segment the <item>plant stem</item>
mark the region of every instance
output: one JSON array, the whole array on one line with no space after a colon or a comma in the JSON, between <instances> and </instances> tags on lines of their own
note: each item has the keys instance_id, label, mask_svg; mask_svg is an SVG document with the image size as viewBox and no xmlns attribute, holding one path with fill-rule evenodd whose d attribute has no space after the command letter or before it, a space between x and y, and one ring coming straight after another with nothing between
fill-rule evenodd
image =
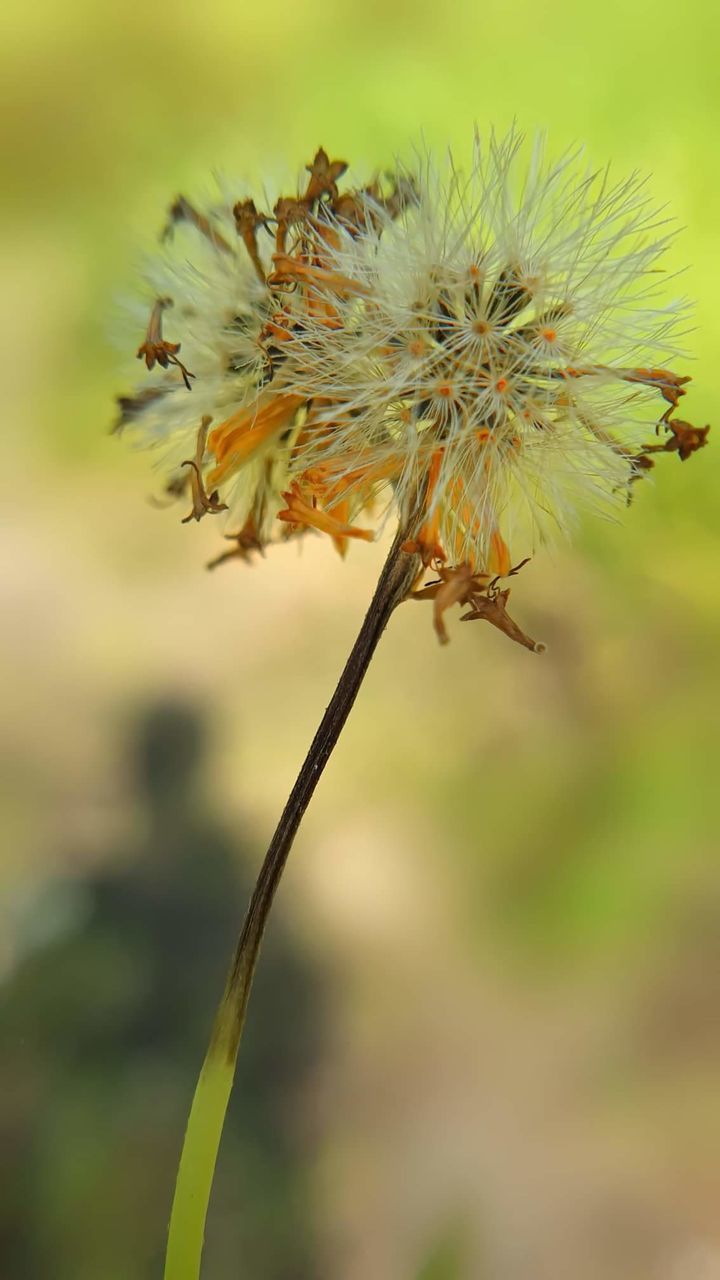
<instances>
[{"instance_id":1,"label":"plant stem","mask_svg":"<svg viewBox=\"0 0 720 1280\"><path fill-rule=\"evenodd\" d=\"M198 1280L208 1203L251 986L264 930L276 891L299 824L346 721L385 626L396 606L406 597L418 572L419 557L400 551L405 535L400 529L388 555L371 602L344 669L291 792L266 855L254 889L214 1023L210 1043L195 1090L178 1171L171 1217L164 1280Z\"/></svg>"}]
</instances>

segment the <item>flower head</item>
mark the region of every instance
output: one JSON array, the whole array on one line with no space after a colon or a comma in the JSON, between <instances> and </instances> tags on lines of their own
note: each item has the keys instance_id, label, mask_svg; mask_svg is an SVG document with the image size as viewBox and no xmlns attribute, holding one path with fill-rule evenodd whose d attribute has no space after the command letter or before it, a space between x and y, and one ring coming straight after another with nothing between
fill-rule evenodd
<instances>
[{"instance_id":1,"label":"flower head","mask_svg":"<svg viewBox=\"0 0 720 1280\"><path fill-rule=\"evenodd\" d=\"M586 170L580 152L549 162L540 140L526 153L521 136L513 132L503 139L476 137L468 172L419 154L415 164L361 187L339 186L348 166L319 149L293 196L280 195L263 213L246 193L201 214L181 196L171 208L172 241L149 271L151 318L140 350L152 377L136 395L120 399L121 420L160 450L176 493L182 466L192 490L192 518L227 510L236 551L243 558L275 539L314 530L328 534L343 554L350 539L369 539L388 510L396 510L408 535L404 547L440 578L419 594L433 597L438 634L444 639L443 609L456 602L513 634L499 582L549 534L567 531L584 508L607 512L629 500L632 484L652 467L655 453L676 452L683 461L706 443L707 431L673 417L689 378L671 371L684 316L683 303L666 298L659 263L670 237L637 176L615 185L606 173ZM173 303L173 324L193 374L177 358L180 344L162 339L161 317Z\"/></svg>"}]
</instances>

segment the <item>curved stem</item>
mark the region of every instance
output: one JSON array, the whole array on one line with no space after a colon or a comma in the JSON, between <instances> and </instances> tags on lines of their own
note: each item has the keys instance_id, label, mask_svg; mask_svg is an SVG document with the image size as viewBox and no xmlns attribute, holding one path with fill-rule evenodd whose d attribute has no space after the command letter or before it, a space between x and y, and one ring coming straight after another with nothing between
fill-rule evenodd
<instances>
[{"instance_id":1,"label":"curved stem","mask_svg":"<svg viewBox=\"0 0 720 1280\"><path fill-rule=\"evenodd\" d=\"M198 1280L208 1203L248 1000L263 934L272 903L299 824L345 723L383 631L395 607L406 597L418 572L419 558L400 551L407 534L400 530L393 542L367 613L336 688L320 724L285 807L259 873L232 962L193 1099L180 1161L171 1216L164 1280Z\"/></svg>"}]
</instances>

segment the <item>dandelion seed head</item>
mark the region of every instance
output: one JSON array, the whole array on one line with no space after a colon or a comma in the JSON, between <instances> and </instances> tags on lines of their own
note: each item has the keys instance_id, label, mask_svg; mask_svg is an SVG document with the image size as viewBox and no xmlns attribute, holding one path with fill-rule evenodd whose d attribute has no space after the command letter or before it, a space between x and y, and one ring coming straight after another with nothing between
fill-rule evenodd
<instances>
[{"instance_id":1,"label":"dandelion seed head","mask_svg":"<svg viewBox=\"0 0 720 1280\"><path fill-rule=\"evenodd\" d=\"M499 598L496 582L549 537L569 532L586 509L608 516L628 503L634 481L653 467L652 453L677 451L682 461L706 442L707 431L673 417L688 380L665 367L679 356L688 307L669 293L663 260L672 232L637 175L621 181L588 167L580 150L551 161L540 138L531 147L513 130L506 137L476 135L467 167L422 152L387 176L341 190L347 166L319 149L293 194L257 203L250 193L227 193L215 206L199 211L181 196L173 205L161 253L147 268L150 322L137 354L145 359L148 379L136 394L120 399L121 424L156 451L176 493L184 465L195 518L225 510L242 556L281 538L314 530L329 535L343 554L350 539L368 539L392 510L408 532L406 546L429 568L444 570L435 600L465 603L499 625L477 600Z\"/></svg>"}]
</instances>

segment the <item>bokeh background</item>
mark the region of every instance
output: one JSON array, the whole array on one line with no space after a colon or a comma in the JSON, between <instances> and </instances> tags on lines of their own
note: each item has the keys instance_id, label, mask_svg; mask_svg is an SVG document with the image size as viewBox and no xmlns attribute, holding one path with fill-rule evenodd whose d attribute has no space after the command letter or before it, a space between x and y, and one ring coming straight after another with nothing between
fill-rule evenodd
<instances>
[{"instance_id":1,"label":"bokeh background","mask_svg":"<svg viewBox=\"0 0 720 1280\"><path fill-rule=\"evenodd\" d=\"M387 0L145 5L76 0L13 1L0 21L2 173L2 595L2 827L0 973L2 1005L0 1274L8 1280L148 1280L158 1276L184 1119L229 953L261 853L363 613L384 549L356 545L343 565L322 539L280 549L259 566L203 570L219 539L211 520L191 529L147 501L157 484L146 459L108 435L119 378L113 314L176 193L202 194L214 169L241 177L307 162L319 144L371 170L419 137L464 148L474 123L547 128L556 151L579 139L618 175L640 167L684 228L671 255L697 305L690 418L720 423L718 296L720 288L720 9L708 0L612 0L580 6L567 0ZM574 547L536 557L514 592L521 622L549 644L539 660L487 628L454 627L451 647L439 649L424 609L408 604L396 616L295 846L263 957L210 1215L205 1275L220 1280L716 1280L720 1275L720 914L718 734L720 612L718 454L713 447L682 466L667 458L619 525L587 525Z\"/></svg>"}]
</instances>

